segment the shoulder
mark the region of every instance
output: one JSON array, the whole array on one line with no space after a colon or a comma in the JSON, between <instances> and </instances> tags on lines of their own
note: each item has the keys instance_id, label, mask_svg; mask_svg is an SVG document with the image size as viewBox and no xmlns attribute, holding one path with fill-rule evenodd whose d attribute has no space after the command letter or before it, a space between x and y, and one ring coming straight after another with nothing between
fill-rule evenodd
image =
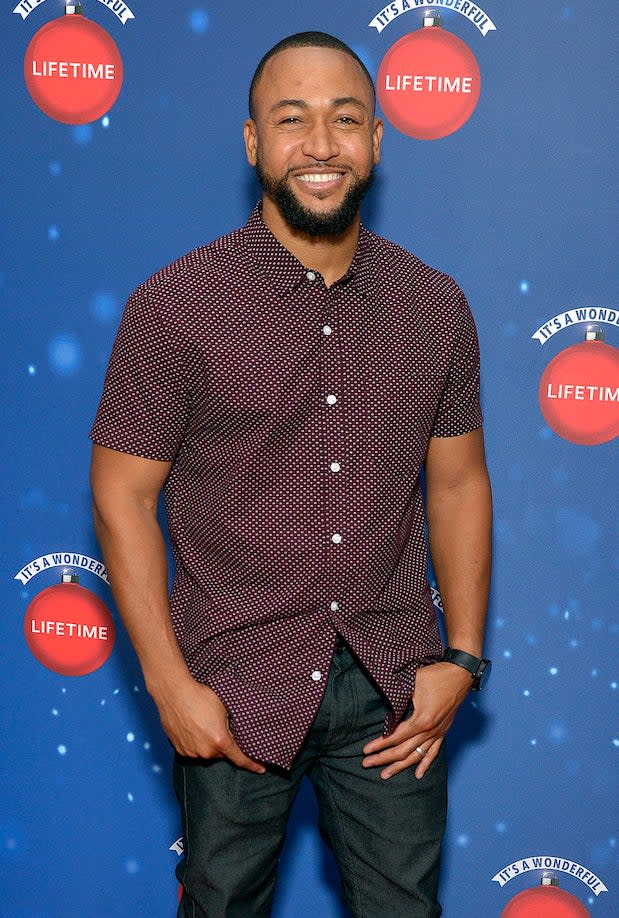
<instances>
[{"instance_id":1,"label":"shoulder","mask_svg":"<svg viewBox=\"0 0 619 918\"><path fill-rule=\"evenodd\" d=\"M164 334L173 336L178 345L193 336L198 328L208 327L212 320L239 300L239 288L253 268L245 238L245 228L242 227L188 252L157 271L140 284L130 295L125 308L125 320L139 328L146 323L159 328Z\"/></svg>"},{"instance_id":2,"label":"shoulder","mask_svg":"<svg viewBox=\"0 0 619 918\"><path fill-rule=\"evenodd\" d=\"M134 291L134 295L141 295L155 303L162 309L168 301L178 307L179 300L186 303L198 296L202 302L209 290L217 290L242 262L244 249L243 228L239 228L208 243L195 248L160 269L149 277Z\"/></svg>"},{"instance_id":3,"label":"shoulder","mask_svg":"<svg viewBox=\"0 0 619 918\"><path fill-rule=\"evenodd\" d=\"M364 228L365 233L383 284L388 288L397 288L401 296L423 297L426 302L434 301L438 305L449 304L453 307L461 306L466 300L460 287L450 275L427 264L414 254L398 244Z\"/></svg>"}]
</instances>

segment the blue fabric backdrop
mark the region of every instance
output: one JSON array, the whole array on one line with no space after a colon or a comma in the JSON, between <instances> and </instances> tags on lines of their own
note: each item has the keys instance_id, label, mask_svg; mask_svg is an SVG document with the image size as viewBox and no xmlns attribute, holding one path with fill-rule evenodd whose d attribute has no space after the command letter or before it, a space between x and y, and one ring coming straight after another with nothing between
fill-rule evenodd
<instances>
[{"instance_id":1,"label":"blue fabric backdrop","mask_svg":"<svg viewBox=\"0 0 619 918\"><path fill-rule=\"evenodd\" d=\"M121 623L110 660L89 675L68 678L46 668L32 655L24 639L23 620L32 598L57 581L61 567L14 579L31 560L62 550L99 558L89 512L87 435L124 299L143 278L187 250L244 223L258 193L243 153L241 133L249 81L259 55L286 34L314 27L339 35L356 49L373 73L394 41L421 26L419 9L396 18L380 35L367 25L382 6L369 0L313 3L129 0L136 18L123 25L103 3L87 0L84 12L112 35L124 60L124 86L108 117L77 128L60 124L37 109L23 84L23 56L32 35L63 10L59 0L47 0L23 20L7 1L2 12L2 194L0 285L3 331L4 488L2 518L2 675L0 855L1 918L171 918L175 914L178 817L169 782L170 752ZM615 149L611 54L618 19L615 2L487 1L480 4L498 28L484 36L460 13L444 9L444 26L469 44L479 62L483 87L475 114L459 131L440 141L415 141L387 125L380 176L363 213L366 224L456 277L471 302L478 323L484 368L483 401L496 507L495 569L487 648L496 665L486 694L466 701L451 738L451 800L442 889L446 918L497 916L514 895L539 881L540 870L516 874L503 886L492 877L526 857L547 855L582 865L609 888L605 892L559 868L560 884L599 918L619 915L616 808L617 710L617 443L581 447L554 433L545 423L536 400L540 375L555 355L583 339L584 323L570 324L542 345L531 335L550 318L583 306L617 309L611 156ZM295 809L282 866L275 918L341 917L334 866L318 838L312 792L305 789ZM106 582L85 569L79 582L113 607ZM608 346L619 347L617 312L602 320Z\"/></svg>"}]
</instances>

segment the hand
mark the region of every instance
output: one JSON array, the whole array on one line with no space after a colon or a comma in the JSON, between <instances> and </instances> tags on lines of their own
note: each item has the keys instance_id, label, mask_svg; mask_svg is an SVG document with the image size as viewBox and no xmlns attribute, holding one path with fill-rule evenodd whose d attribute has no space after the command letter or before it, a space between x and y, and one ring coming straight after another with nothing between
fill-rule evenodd
<instances>
[{"instance_id":1,"label":"hand","mask_svg":"<svg viewBox=\"0 0 619 918\"><path fill-rule=\"evenodd\" d=\"M190 678L172 696L169 691L155 698L163 727L173 746L180 755L208 759L228 759L236 765L256 773L263 773L267 770L262 765L245 755L237 744L230 730L228 713L223 703L211 688Z\"/></svg>"},{"instance_id":2,"label":"hand","mask_svg":"<svg viewBox=\"0 0 619 918\"><path fill-rule=\"evenodd\" d=\"M444 738L450 727L461 704L471 688L472 681L469 673L460 667L445 661L418 668L413 699L413 713L409 718L401 722L391 735L370 741L364 748L365 758L361 761L364 767L387 765L380 774L381 778L387 779L411 766L416 765L415 775L419 780L425 774L438 754ZM423 757L416 751L418 746L426 751Z\"/></svg>"}]
</instances>

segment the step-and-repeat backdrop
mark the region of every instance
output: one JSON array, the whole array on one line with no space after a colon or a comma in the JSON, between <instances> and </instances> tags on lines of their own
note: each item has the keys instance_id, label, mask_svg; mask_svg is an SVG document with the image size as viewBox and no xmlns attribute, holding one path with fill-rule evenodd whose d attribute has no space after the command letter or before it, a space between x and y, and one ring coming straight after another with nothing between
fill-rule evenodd
<instances>
[{"instance_id":1,"label":"step-and-repeat backdrop","mask_svg":"<svg viewBox=\"0 0 619 918\"><path fill-rule=\"evenodd\" d=\"M178 815L170 784L170 751L113 602L90 519L87 436L124 300L150 273L192 248L244 223L258 193L241 144L248 84L259 57L281 37L307 28L332 32L354 47L375 77L386 130L380 175L363 210L366 224L454 276L465 290L478 322L484 371L483 401L496 507L495 564L487 649L495 664L487 691L466 701L450 737L451 799L441 892L447 918L619 915L617 860L617 665L619 330L613 212L613 49L618 11L612 0L518 0L514 2L451 0L384 0L225 2L221 0L84 0L83 6L51 0L4 0L2 15L2 232L0 295L3 329L2 679L0 853L1 918L173 918L178 897L174 869L182 852ZM342 918L333 863L318 837L312 789L303 789L291 819L274 913L277 918ZM560 886L539 884L552 875Z\"/></svg>"}]
</instances>

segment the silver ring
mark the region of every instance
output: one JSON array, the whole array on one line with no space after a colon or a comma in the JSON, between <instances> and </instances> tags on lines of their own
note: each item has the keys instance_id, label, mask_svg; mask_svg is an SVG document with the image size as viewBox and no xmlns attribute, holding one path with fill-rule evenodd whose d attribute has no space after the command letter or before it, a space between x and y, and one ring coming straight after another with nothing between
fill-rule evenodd
<instances>
[{"instance_id":1,"label":"silver ring","mask_svg":"<svg viewBox=\"0 0 619 918\"><path fill-rule=\"evenodd\" d=\"M414 750L422 757L423 757L428 753L424 750L419 746Z\"/></svg>"}]
</instances>

